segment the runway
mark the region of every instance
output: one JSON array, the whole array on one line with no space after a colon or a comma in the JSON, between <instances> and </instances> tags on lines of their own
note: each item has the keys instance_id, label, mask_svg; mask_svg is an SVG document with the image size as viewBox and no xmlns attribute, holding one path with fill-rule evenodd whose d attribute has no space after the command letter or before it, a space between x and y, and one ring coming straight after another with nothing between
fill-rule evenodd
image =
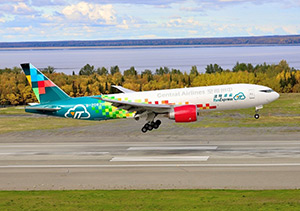
<instances>
[{"instance_id":1,"label":"runway","mask_svg":"<svg viewBox=\"0 0 300 211\"><path fill-rule=\"evenodd\" d=\"M153 131L153 133L142 134L131 125L120 127L121 122L111 122L109 126L88 126L83 128L71 128L73 133L67 133L60 130L53 130L18 132L0 135L0 189L5 190L92 189L180 189L193 188L250 189L273 189L300 188L300 134L294 127L292 132L286 128L244 128L235 133L237 128L209 128L193 129L182 127L175 128L170 122L168 129ZM119 128L114 134L108 133L107 127L111 130Z\"/></svg>"}]
</instances>

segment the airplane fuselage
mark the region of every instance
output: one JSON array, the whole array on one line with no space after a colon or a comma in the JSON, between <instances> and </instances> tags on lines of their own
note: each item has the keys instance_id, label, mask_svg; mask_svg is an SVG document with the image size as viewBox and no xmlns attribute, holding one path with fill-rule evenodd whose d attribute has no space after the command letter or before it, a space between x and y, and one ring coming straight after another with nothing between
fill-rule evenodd
<instances>
[{"instance_id":1,"label":"airplane fuselage","mask_svg":"<svg viewBox=\"0 0 300 211\"><path fill-rule=\"evenodd\" d=\"M103 120L121 118L130 118L134 116L134 112L129 112L125 110L114 107L110 103L97 98L109 99L146 104L161 104L178 106L183 105L196 105L198 113L205 111L249 108L251 107L260 108L265 104L275 101L280 95L267 87L258 85L246 84L232 84L230 85L223 85L196 87L190 88L171 89L139 92L112 94L96 96L72 98L65 100L60 100L38 105L39 107L52 108L59 108L55 111L39 110L34 109L35 106L26 107L27 112L44 114L69 118L88 120Z\"/></svg>"}]
</instances>

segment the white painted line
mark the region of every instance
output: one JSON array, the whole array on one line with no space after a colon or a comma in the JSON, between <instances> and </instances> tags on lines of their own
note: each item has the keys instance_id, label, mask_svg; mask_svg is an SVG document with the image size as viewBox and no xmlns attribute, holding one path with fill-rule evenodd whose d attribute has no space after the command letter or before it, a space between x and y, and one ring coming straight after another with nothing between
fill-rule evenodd
<instances>
[{"instance_id":1,"label":"white painted line","mask_svg":"<svg viewBox=\"0 0 300 211\"><path fill-rule=\"evenodd\" d=\"M172 161L170 162L179 161L207 161L209 157L210 156L168 156L142 157L131 157L125 156L127 157L114 157L109 161L134 162L144 162L142 161L150 162L148 161L157 162L165 162Z\"/></svg>"},{"instance_id":2,"label":"white painted line","mask_svg":"<svg viewBox=\"0 0 300 211\"><path fill-rule=\"evenodd\" d=\"M299 166L300 168L300 163L266 163L262 164L135 164L113 165L80 165L82 164L75 165L77 164L71 165L68 164L64 165L4 165L0 166L0 168L4 169L5 168L120 168L125 167L123 168L133 167L131 168L138 167L275 167L282 166L280 167L289 166Z\"/></svg>"},{"instance_id":3,"label":"white painted line","mask_svg":"<svg viewBox=\"0 0 300 211\"><path fill-rule=\"evenodd\" d=\"M2 155L34 155L38 152L9 152L5 153L0 153L0 157Z\"/></svg>"},{"instance_id":4,"label":"white painted line","mask_svg":"<svg viewBox=\"0 0 300 211\"><path fill-rule=\"evenodd\" d=\"M84 155L102 155L109 154L109 152L75 152L71 154Z\"/></svg>"},{"instance_id":5,"label":"white painted line","mask_svg":"<svg viewBox=\"0 0 300 211\"><path fill-rule=\"evenodd\" d=\"M156 150L154 151L159 150L215 150L219 147L215 146L181 146L177 147L130 147L126 150L144 150L142 151L151 150Z\"/></svg>"},{"instance_id":6,"label":"white painted line","mask_svg":"<svg viewBox=\"0 0 300 211\"><path fill-rule=\"evenodd\" d=\"M102 155L109 154L109 152L56 152L54 153L45 151L41 151L39 152L14 152L0 153L0 156L5 156L10 155L14 156L18 155L22 156L29 155L74 155Z\"/></svg>"}]
</instances>

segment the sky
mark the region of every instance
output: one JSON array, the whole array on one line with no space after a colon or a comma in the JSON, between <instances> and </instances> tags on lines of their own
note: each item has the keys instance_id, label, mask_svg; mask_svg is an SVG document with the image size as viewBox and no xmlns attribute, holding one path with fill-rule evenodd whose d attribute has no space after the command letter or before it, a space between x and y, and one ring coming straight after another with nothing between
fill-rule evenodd
<instances>
[{"instance_id":1,"label":"sky","mask_svg":"<svg viewBox=\"0 0 300 211\"><path fill-rule=\"evenodd\" d=\"M85 0L81 1L71 0L0 0L0 42L46 41L67 40L101 40L134 39L181 38L220 37L256 36L267 35L291 35L300 34L300 0L182 0Z\"/></svg>"}]
</instances>

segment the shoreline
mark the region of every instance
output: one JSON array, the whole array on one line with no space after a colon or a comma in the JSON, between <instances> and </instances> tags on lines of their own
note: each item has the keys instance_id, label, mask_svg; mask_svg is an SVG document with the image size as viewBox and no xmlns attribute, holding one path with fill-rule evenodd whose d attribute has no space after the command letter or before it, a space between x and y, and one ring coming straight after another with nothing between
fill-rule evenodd
<instances>
[{"instance_id":1,"label":"shoreline","mask_svg":"<svg viewBox=\"0 0 300 211\"><path fill-rule=\"evenodd\" d=\"M147 49L156 48L154 49L161 48L206 48L213 47L211 48L226 47L269 47L290 46L300 46L300 44L237 44L239 45L233 44L225 44L223 45L142 45L122 46L74 46L54 47L0 47L0 51L11 50L74 50L95 49Z\"/></svg>"}]
</instances>

